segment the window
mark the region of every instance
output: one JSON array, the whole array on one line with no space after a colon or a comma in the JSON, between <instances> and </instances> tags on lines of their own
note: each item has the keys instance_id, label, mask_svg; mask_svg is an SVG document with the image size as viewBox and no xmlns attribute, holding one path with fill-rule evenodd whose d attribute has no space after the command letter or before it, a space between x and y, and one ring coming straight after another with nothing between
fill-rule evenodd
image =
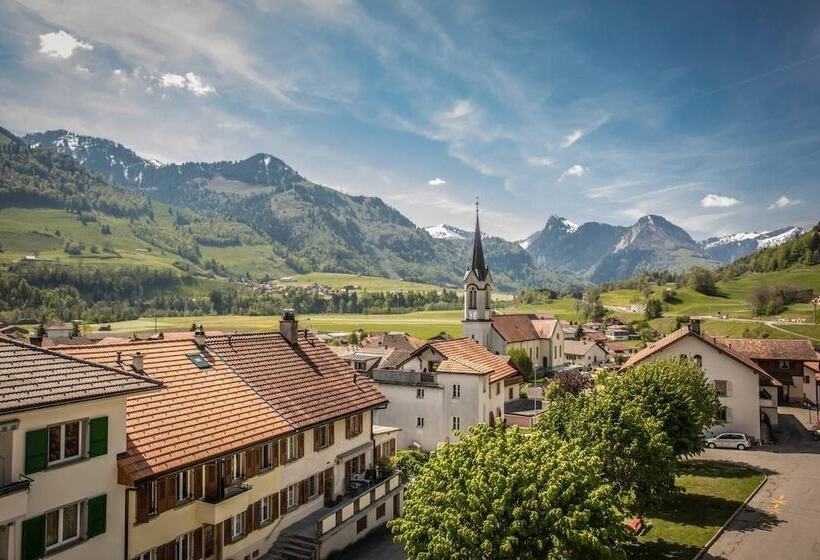
<instances>
[{"instance_id":1,"label":"window","mask_svg":"<svg viewBox=\"0 0 820 560\"><path fill-rule=\"evenodd\" d=\"M144 552L136 556L133 560L157 560L157 548L152 549Z\"/></svg>"},{"instance_id":2,"label":"window","mask_svg":"<svg viewBox=\"0 0 820 560\"><path fill-rule=\"evenodd\" d=\"M428 371L432 372L436 372L439 366L439 362L438 361L434 361L430 360L432 361L428 361Z\"/></svg>"},{"instance_id":3,"label":"window","mask_svg":"<svg viewBox=\"0 0 820 560\"><path fill-rule=\"evenodd\" d=\"M718 396L724 397L728 395L728 381L724 380L715 380L713 383Z\"/></svg>"},{"instance_id":4,"label":"window","mask_svg":"<svg viewBox=\"0 0 820 560\"><path fill-rule=\"evenodd\" d=\"M363 516L357 520L357 533L361 533L363 531L367 529L367 515Z\"/></svg>"},{"instance_id":5,"label":"window","mask_svg":"<svg viewBox=\"0 0 820 560\"><path fill-rule=\"evenodd\" d=\"M318 475L314 475L307 479L307 497L312 498L318 495L319 491L319 484Z\"/></svg>"},{"instance_id":6,"label":"window","mask_svg":"<svg viewBox=\"0 0 820 560\"><path fill-rule=\"evenodd\" d=\"M702 356L696 354L693 357L694 362L696 363L698 367L702 367Z\"/></svg>"},{"instance_id":7,"label":"window","mask_svg":"<svg viewBox=\"0 0 820 560\"><path fill-rule=\"evenodd\" d=\"M157 483L158 481L153 481L149 483L149 493L148 511L149 515L156 515L158 511Z\"/></svg>"},{"instance_id":8,"label":"window","mask_svg":"<svg viewBox=\"0 0 820 560\"><path fill-rule=\"evenodd\" d=\"M231 522L231 536L235 539L239 537L243 534L245 513L243 512L233 516Z\"/></svg>"},{"instance_id":9,"label":"window","mask_svg":"<svg viewBox=\"0 0 820 560\"><path fill-rule=\"evenodd\" d=\"M288 486L286 490L286 508L289 510L297 506L297 487L294 483L294 485Z\"/></svg>"},{"instance_id":10,"label":"window","mask_svg":"<svg viewBox=\"0 0 820 560\"><path fill-rule=\"evenodd\" d=\"M49 456L48 463L50 465L79 458L82 452L82 442L83 422L79 421L74 421L49 427Z\"/></svg>"},{"instance_id":11,"label":"window","mask_svg":"<svg viewBox=\"0 0 820 560\"><path fill-rule=\"evenodd\" d=\"M422 429L424 426L424 418L422 417L417 417L417 423L416 425L417 429Z\"/></svg>"},{"instance_id":12,"label":"window","mask_svg":"<svg viewBox=\"0 0 820 560\"><path fill-rule=\"evenodd\" d=\"M728 422L730 417L730 412L728 407L721 407L718 412L717 420L720 422Z\"/></svg>"},{"instance_id":13,"label":"window","mask_svg":"<svg viewBox=\"0 0 820 560\"><path fill-rule=\"evenodd\" d=\"M500 395L501 389L501 384L500 382L496 384L496 395Z\"/></svg>"},{"instance_id":14,"label":"window","mask_svg":"<svg viewBox=\"0 0 820 560\"><path fill-rule=\"evenodd\" d=\"M269 444L262 445L260 449L260 469L263 470L269 469L272 467L273 447L273 443L267 443Z\"/></svg>"},{"instance_id":15,"label":"window","mask_svg":"<svg viewBox=\"0 0 820 560\"><path fill-rule=\"evenodd\" d=\"M417 388L416 393L416 398L419 399L424 399L425 394L425 390L422 388Z\"/></svg>"},{"instance_id":16,"label":"window","mask_svg":"<svg viewBox=\"0 0 820 560\"><path fill-rule=\"evenodd\" d=\"M45 514L45 545L47 551L61 546L79 539L80 533L80 516L81 504L79 502L50 511Z\"/></svg>"},{"instance_id":17,"label":"window","mask_svg":"<svg viewBox=\"0 0 820 560\"><path fill-rule=\"evenodd\" d=\"M458 417L454 416L453 418L452 416L452 429L453 431L460 430L460 417Z\"/></svg>"},{"instance_id":18,"label":"window","mask_svg":"<svg viewBox=\"0 0 820 560\"><path fill-rule=\"evenodd\" d=\"M380 504L376 509L376 519L379 519L385 516L385 504Z\"/></svg>"},{"instance_id":19,"label":"window","mask_svg":"<svg viewBox=\"0 0 820 560\"><path fill-rule=\"evenodd\" d=\"M512 400L514 395L513 389L511 386L509 389L508 395L508 399L511 400Z\"/></svg>"},{"instance_id":20,"label":"window","mask_svg":"<svg viewBox=\"0 0 820 560\"><path fill-rule=\"evenodd\" d=\"M460 398L461 394L461 389L460 385L456 384L452 386L452 399L456 399Z\"/></svg>"},{"instance_id":21,"label":"window","mask_svg":"<svg viewBox=\"0 0 820 560\"><path fill-rule=\"evenodd\" d=\"M177 487L177 501L180 502L193 498L193 475L194 473L193 468L185 471L177 473L177 479L176 483Z\"/></svg>"},{"instance_id":22,"label":"window","mask_svg":"<svg viewBox=\"0 0 820 560\"><path fill-rule=\"evenodd\" d=\"M367 371L367 366L366 362L362 361L355 361L354 364L355 370L358 371L362 372Z\"/></svg>"},{"instance_id":23,"label":"window","mask_svg":"<svg viewBox=\"0 0 820 560\"><path fill-rule=\"evenodd\" d=\"M350 438L357 436L362 433L363 429L363 414L358 414L348 418L348 432L347 437Z\"/></svg>"},{"instance_id":24,"label":"window","mask_svg":"<svg viewBox=\"0 0 820 560\"><path fill-rule=\"evenodd\" d=\"M202 354L197 353L188 355L188 358L200 369L207 369L211 367L211 364L207 360Z\"/></svg>"},{"instance_id":25,"label":"window","mask_svg":"<svg viewBox=\"0 0 820 560\"><path fill-rule=\"evenodd\" d=\"M232 467L234 480L243 479L245 476L245 458L244 453L237 453L232 456L231 460L232 462Z\"/></svg>"},{"instance_id":26,"label":"window","mask_svg":"<svg viewBox=\"0 0 820 560\"><path fill-rule=\"evenodd\" d=\"M468 308L471 309L475 309L477 308L476 301L476 289L472 287L471 287L468 292Z\"/></svg>"},{"instance_id":27,"label":"window","mask_svg":"<svg viewBox=\"0 0 820 560\"><path fill-rule=\"evenodd\" d=\"M789 361L785 360L781 360L780 362L779 360L779 368L782 369L789 369L790 365Z\"/></svg>"},{"instance_id":28,"label":"window","mask_svg":"<svg viewBox=\"0 0 820 560\"><path fill-rule=\"evenodd\" d=\"M317 440L319 449L325 448L329 445L330 441L330 429L329 425L324 425L317 428Z\"/></svg>"},{"instance_id":29,"label":"window","mask_svg":"<svg viewBox=\"0 0 820 560\"><path fill-rule=\"evenodd\" d=\"M810 376L804 376L803 379L804 384L809 384L810 382Z\"/></svg>"},{"instance_id":30,"label":"window","mask_svg":"<svg viewBox=\"0 0 820 560\"><path fill-rule=\"evenodd\" d=\"M298 435L294 435L287 438L286 443L287 451L286 456L288 461L292 461L298 459Z\"/></svg>"},{"instance_id":31,"label":"window","mask_svg":"<svg viewBox=\"0 0 820 560\"><path fill-rule=\"evenodd\" d=\"M272 519L273 503L273 496L268 496L261 499L260 510L260 522L263 523L270 521Z\"/></svg>"},{"instance_id":32,"label":"window","mask_svg":"<svg viewBox=\"0 0 820 560\"><path fill-rule=\"evenodd\" d=\"M190 532L177 538L176 543L176 560L193 560L194 546L193 539L193 532Z\"/></svg>"}]
</instances>

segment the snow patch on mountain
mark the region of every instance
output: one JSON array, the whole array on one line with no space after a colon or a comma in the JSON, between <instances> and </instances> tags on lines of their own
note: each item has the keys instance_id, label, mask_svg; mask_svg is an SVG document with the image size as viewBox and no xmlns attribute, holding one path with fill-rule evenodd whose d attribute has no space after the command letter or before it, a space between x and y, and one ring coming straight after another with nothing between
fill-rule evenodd
<instances>
[{"instance_id":1,"label":"snow patch on mountain","mask_svg":"<svg viewBox=\"0 0 820 560\"><path fill-rule=\"evenodd\" d=\"M445 224L438 224L440 225L429 226L424 228L430 236L436 239L468 239L470 232Z\"/></svg>"}]
</instances>

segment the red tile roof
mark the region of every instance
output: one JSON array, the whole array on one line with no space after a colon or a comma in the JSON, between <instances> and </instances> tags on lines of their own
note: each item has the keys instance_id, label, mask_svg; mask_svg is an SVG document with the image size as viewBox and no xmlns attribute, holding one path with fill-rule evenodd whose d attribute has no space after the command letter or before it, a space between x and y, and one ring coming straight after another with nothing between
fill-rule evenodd
<instances>
[{"instance_id":1,"label":"red tile roof","mask_svg":"<svg viewBox=\"0 0 820 560\"><path fill-rule=\"evenodd\" d=\"M370 380L355 373L348 363L338 357L323 343L306 331L298 331L298 344L292 345L278 332L229 335L207 338L206 346L222 360L246 383L250 386L293 426L298 429L386 404L387 400Z\"/></svg>"},{"instance_id":2,"label":"red tile roof","mask_svg":"<svg viewBox=\"0 0 820 560\"><path fill-rule=\"evenodd\" d=\"M475 340L467 338L459 338L454 340L433 342L429 343L412 354L413 356L424 352L427 348L431 348L445 358L439 365L436 371L440 373L475 374L479 375L489 374L490 382L495 382L501 380L508 380L515 376L520 376L520 373L510 361L508 357L494 354L479 344Z\"/></svg>"},{"instance_id":3,"label":"red tile roof","mask_svg":"<svg viewBox=\"0 0 820 560\"><path fill-rule=\"evenodd\" d=\"M118 462L120 470L130 482L134 482L228 453L267 439L272 439L293 431L292 427L254 390L213 354L202 352L191 339L124 342L108 345L62 347L62 352L106 365L116 365L118 352L128 364L137 350L143 354L144 370L164 383L165 389L158 394L130 396L127 400L127 455ZM202 370L194 364L188 355L202 353L212 367Z\"/></svg>"},{"instance_id":4,"label":"red tile roof","mask_svg":"<svg viewBox=\"0 0 820 560\"><path fill-rule=\"evenodd\" d=\"M592 340L596 342L604 342L608 341L608 337L603 333L595 331L584 331L583 336L582 334L582 339L587 339Z\"/></svg>"},{"instance_id":5,"label":"red tile roof","mask_svg":"<svg viewBox=\"0 0 820 560\"><path fill-rule=\"evenodd\" d=\"M508 343L551 338L559 321L544 314L536 313L534 314L524 314L494 315L492 318L492 326L501 337Z\"/></svg>"},{"instance_id":6,"label":"red tile roof","mask_svg":"<svg viewBox=\"0 0 820 560\"><path fill-rule=\"evenodd\" d=\"M31 409L62 405L71 402L90 400L157 390L162 387L159 382L144 375L121 368L103 366L83 360L65 356L59 353L5 337L0 337L0 415Z\"/></svg>"},{"instance_id":7,"label":"red tile roof","mask_svg":"<svg viewBox=\"0 0 820 560\"><path fill-rule=\"evenodd\" d=\"M717 340L725 346L746 357L753 359L812 361L817 359L815 351L811 343L807 340L769 339L754 339L721 337Z\"/></svg>"},{"instance_id":8,"label":"red tile roof","mask_svg":"<svg viewBox=\"0 0 820 560\"><path fill-rule=\"evenodd\" d=\"M690 335L699 339L707 344L749 367L756 372L768 385L777 386L782 384L769 374L758 365L746 357L721 344L716 338L704 334L698 335L690 331L689 326L684 326L633 354L622 366L620 371L639 363L648 357Z\"/></svg>"}]
</instances>

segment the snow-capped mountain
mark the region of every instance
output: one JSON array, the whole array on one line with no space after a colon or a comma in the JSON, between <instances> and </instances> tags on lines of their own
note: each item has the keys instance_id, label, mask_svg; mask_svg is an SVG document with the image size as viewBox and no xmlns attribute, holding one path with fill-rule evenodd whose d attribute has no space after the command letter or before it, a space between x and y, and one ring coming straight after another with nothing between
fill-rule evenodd
<instances>
[{"instance_id":1,"label":"snow-capped mountain","mask_svg":"<svg viewBox=\"0 0 820 560\"><path fill-rule=\"evenodd\" d=\"M429 226L424 228L430 236L436 239L467 239L473 236L471 232L445 224L438 224L440 225Z\"/></svg>"},{"instance_id":2,"label":"snow-capped mountain","mask_svg":"<svg viewBox=\"0 0 820 560\"><path fill-rule=\"evenodd\" d=\"M764 248L776 246L795 238L805 233L803 228L796 226L787 226L776 230L766 231L743 232L721 237L714 237L703 240L700 244L704 251L715 260L726 263L742 257Z\"/></svg>"}]
</instances>

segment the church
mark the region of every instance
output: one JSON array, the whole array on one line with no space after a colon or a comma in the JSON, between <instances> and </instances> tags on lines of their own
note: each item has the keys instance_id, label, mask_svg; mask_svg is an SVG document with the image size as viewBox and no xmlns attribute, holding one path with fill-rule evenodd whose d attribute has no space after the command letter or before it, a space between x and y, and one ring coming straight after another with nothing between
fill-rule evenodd
<instances>
[{"instance_id":1,"label":"church","mask_svg":"<svg viewBox=\"0 0 820 560\"><path fill-rule=\"evenodd\" d=\"M493 313L492 304L492 276L485 260L477 206L476 211L476 222L470 267L464 277L464 297L463 336L474 340L495 354L506 355L513 349L522 349L528 355L536 370L548 372L560 367L567 363L564 351L564 336L558 320L551 315L542 313L516 314Z\"/></svg>"}]
</instances>

